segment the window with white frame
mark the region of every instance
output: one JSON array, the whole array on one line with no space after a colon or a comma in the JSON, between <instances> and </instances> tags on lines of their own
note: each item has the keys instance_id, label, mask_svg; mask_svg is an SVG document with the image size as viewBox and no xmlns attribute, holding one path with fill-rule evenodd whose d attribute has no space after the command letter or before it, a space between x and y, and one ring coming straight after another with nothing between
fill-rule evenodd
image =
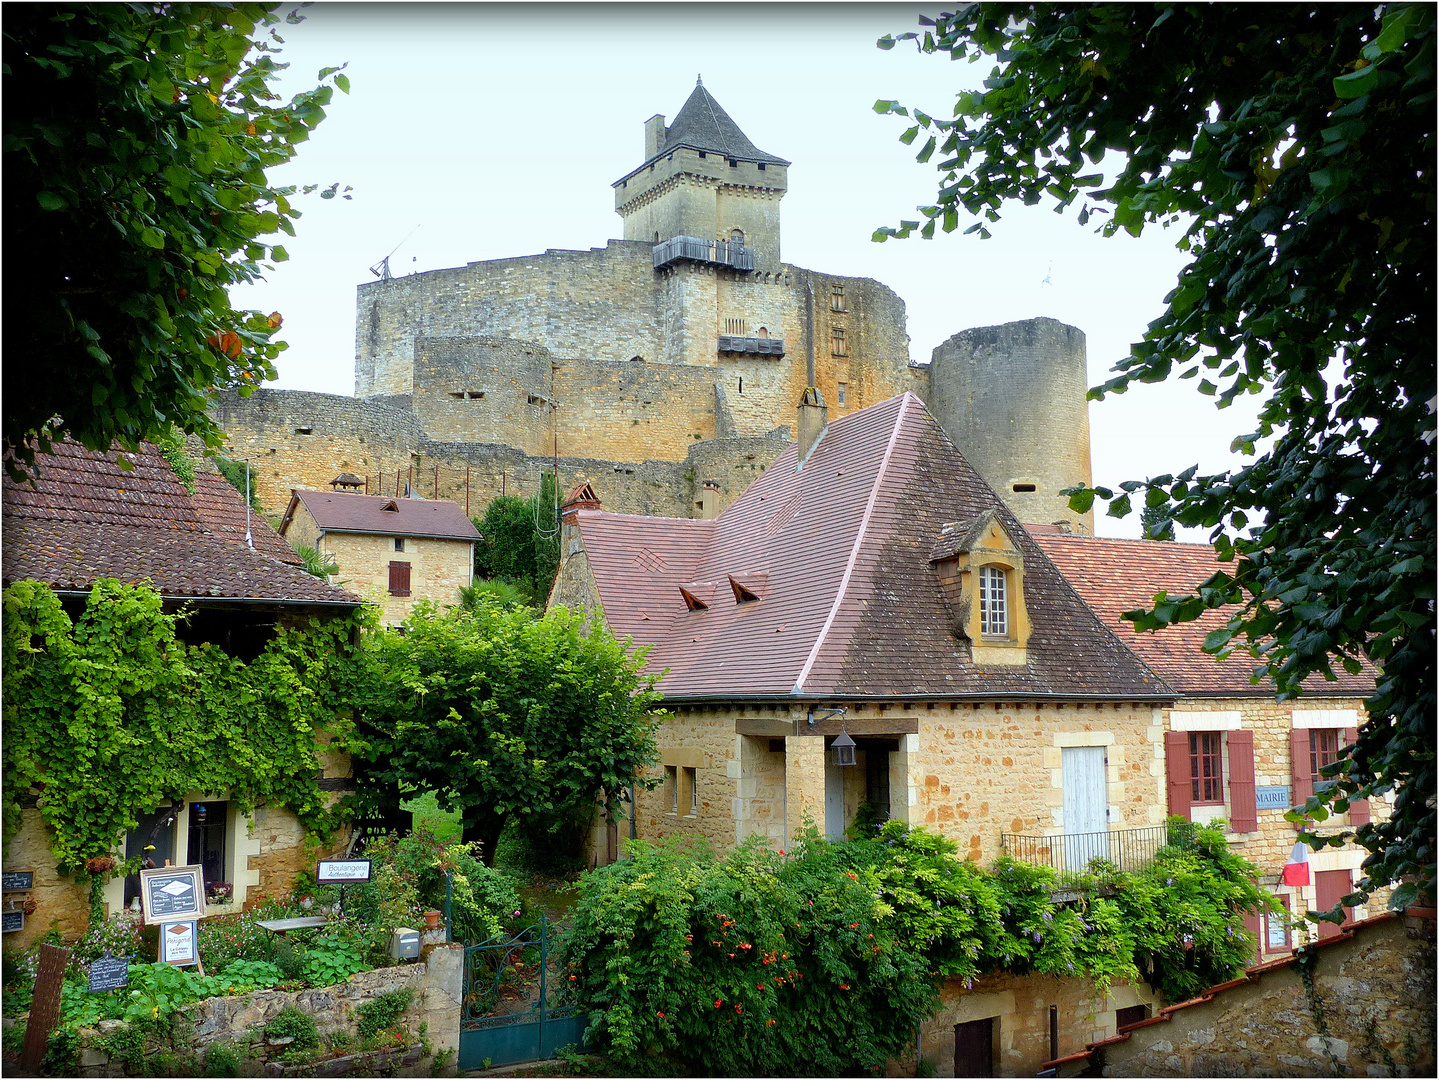
<instances>
[{"instance_id":1,"label":"window with white frame","mask_svg":"<svg viewBox=\"0 0 1439 1080\"><path fill-rule=\"evenodd\" d=\"M1005 572L997 567L985 566L980 568L979 576L980 594L980 633L985 636L1008 636L1007 581Z\"/></svg>"}]
</instances>

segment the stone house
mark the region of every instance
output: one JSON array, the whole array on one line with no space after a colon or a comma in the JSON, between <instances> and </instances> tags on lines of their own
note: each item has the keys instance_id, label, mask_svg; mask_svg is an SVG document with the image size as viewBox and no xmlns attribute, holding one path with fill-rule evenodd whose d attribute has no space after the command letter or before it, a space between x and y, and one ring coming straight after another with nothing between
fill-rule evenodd
<instances>
[{"instance_id":1,"label":"stone house","mask_svg":"<svg viewBox=\"0 0 1439 1080\"><path fill-rule=\"evenodd\" d=\"M1094 612L1180 696L1163 710L1167 811L1192 820L1224 819L1229 824L1231 848L1261 868L1261 882L1297 917L1307 910L1326 910L1353 890L1365 852L1352 843L1310 854L1310 884L1285 887L1279 877L1295 842L1295 826L1284 819L1285 812L1311 795L1321 767L1354 739L1365 716L1362 700L1375 689L1372 668L1356 676L1337 669L1333 683L1311 677L1299 699L1275 702L1272 682L1251 683L1252 660L1239 652L1220 662L1202 651L1204 637L1228 619L1223 609L1206 612L1199 620L1137 635L1120 613L1149 605L1159 591L1185 596L1221 567L1209 545L1100 538L1062 533L1057 527L1028 526L1035 541ZM1285 919L1265 917L1250 922L1259 942L1256 963L1290 951L1297 939ZM1357 801L1347 813L1329 818L1317 831L1329 835L1371 820L1369 801ZM1366 917L1366 906L1348 909L1347 922ZM1321 939L1340 932L1335 924L1320 923Z\"/></svg>"},{"instance_id":2,"label":"stone house","mask_svg":"<svg viewBox=\"0 0 1439 1080\"><path fill-rule=\"evenodd\" d=\"M166 610L190 613L176 631L189 644L211 643L246 661L258 654L277 628L352 613L361 599L304 571L294 551L257 515L248 514L243 498L217 473L197 464L193 492L186 488L157 448L147 444L138 452L94 453L68 441L56 444L52 455L39 457L40 474L33 485L4 479L3 584L29 579L50 585L72 616L82 609L97 577L149 583L163 596ZM143 817L115 855L130 859L154 845L153 861L204 865L207 881L231 882L236 904L290 888L296 872L313 860L298 819L282 806L263 807L246 817L228 799L196 791ZM87 888L56 874L48 832L31 794L22 800L22 824L5 853L4 870L32 870L35 913L21 930L6 934L5 947L25 947L54 921L66 935L80 932L88 921ZM321 789L339 791L351 786L348 755L321 753ZM129 906L138 898L138 877L110 880L104 898L111 913ZM122 455L132 467L120 468Z\"/></svg>"},{"instance_id":3,"label":"stone house","mask_svg":"<svg viewBox=\"0 0 1439 1080\"><path fill-rule=\"evenodd\" d=\"M442 607L457 604L460 590L474 581L474 546L481 536L459 505L449 501L295 489L279 527L280 534L294 544L314 547L321 555L332 556L346 585L380 606L384 624L400 624L422 598Z\"/></svg>"},{"instance_id":4,"label":"stone house","mask_svg":"<svg viewBox=\"0 0 1439 1080\"><path fill-rule=\"evenodd\" d=\"M1163 716L1176 693L1084 604L1012 512L969 465L915 395L907 393L827 424L824 400L811 389L798 410L799 439L732 504L714 519L656 519L579 508L565 513L561 565L550 603L593 609L617 636L647 647L669 714L658 732L663 786L639 792L627 833L646 839L687 832L704 834L720 851L757 834L783 848L808 822L835 837L864 812L924 825L957 840L962 855L987 863L1003 851L1073 869L1101 853L1123 863L1161 842L1165 814ZM1116 1030L1118 1010L1153 1003L1148 987L1121 986L1104 995L1082 981L1001 977L968 988L948 987L944 1013L924 1029L923 1048L947 1076L957 1045L980 1028L994 1035L992 1064L1010 1074L1030 1072L1051 1055L1049 1005L1062 1017L1062 1045L1074 1046ZM613 857L624 838L597 836L598 859ZM841 734L853 740L853 765L843 765L833 743Z\"/></svg>"}]
</instances>

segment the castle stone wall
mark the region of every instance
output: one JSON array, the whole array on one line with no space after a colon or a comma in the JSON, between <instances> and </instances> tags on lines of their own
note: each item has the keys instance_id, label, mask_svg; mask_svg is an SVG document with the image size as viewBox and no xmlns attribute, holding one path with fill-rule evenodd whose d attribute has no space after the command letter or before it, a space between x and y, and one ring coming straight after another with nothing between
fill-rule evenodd
<instances>
[{"instance_id":1,"label":"castle stone wall","mask_svg":"<svg viewBox=\"0 0 1439 1080\"><path fill-rule=\"evenodd\" d=\"M956 334L934 350L925 403L970 463L1005 500L1022 521L1042 523L1069 521L1093 533L1093 514L1078 515L1070 509L1061 488L1091 483L1085 339L1083 332L1047 317L969 330ZM1016 491L1016 485L1033 487L1033 491Z\"/></svg>"},{"instance_id":2,"label":"castle stone wall","mask_svg":"<svg viewBox=\"0 0 1439 1080\"><path fill-rule=\"evenodd\" d=\"M536 343L493 337L467 338L418 338L414 347L415 374L412 398L414 412L427 436L448 441L504 443L532 454L542 454L552 442L553 367L549 351Z\"/></svg>"},{"instance_id":3,"label":"castle stone wall","mask_svg":"<svg viewBox=\"0 0 1439 1080\"><path fill-rule=\"evenodd\" d=\"M629 462L651 459L682 461L691 446L716 435L715 369L639 362L566 361L555 366L554 382L560 453Z\"/></svg>"}]
</instances>

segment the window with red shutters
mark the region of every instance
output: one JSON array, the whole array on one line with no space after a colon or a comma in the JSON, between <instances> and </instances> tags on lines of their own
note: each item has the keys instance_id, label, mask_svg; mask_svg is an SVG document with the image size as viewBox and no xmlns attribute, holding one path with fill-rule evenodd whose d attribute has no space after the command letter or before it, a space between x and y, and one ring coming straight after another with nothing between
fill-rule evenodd
<instances>
[{"instance_id":1,"label":"window with red shutters","mask_svg":"<svg viewBox=\"0 0 1439 1080\"><path fill-rule=\"evenodd\" d=\"M1309 730L1310 777L1313 784L1322 779L1321 768L1337 760L1339 748L1339 733L1337 729L1314 728Z\"/></svg>"},{"instance_id":2,"label":"window with red shutters","mask_svg":"<svg viewBox=\"0 0 1439 1080\"><path fill-rule=\"evenodd\" d=\"M1186 818L1190 816L1191 799L1190 766L1187 734L1181 731L1164 732L1166 763L1167 795L1168 811L1170 815Z\"/></svg>"},{"instance_id":3,"label":"window with red shutters","mask_svg":"<svg viewBox=\"0 0 1439 1080\"><path fill-rule=\"evenodd\" d=\"M396 596L411 596L411 564L407 562L396 562L389 563L389 594Z\"/></svg>"},{"instance_id":4,"label":"window with red shutters","mask_svg":"<svg viewBox=\"0 0 1439 1080\"><path fill-rule=\"evenodd\" d=\"M1191 790L1191 803L1196 804L1222 804L1224 800L1222 766L1221 762L1222 732L1189 732L1189 747Z\"/></svg>"}]
</instances>

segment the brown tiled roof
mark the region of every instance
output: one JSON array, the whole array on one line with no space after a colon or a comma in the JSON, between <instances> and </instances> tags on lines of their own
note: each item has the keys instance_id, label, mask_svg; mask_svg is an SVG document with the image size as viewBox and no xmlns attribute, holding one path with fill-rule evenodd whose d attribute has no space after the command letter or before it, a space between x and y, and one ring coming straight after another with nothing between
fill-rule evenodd
<instances>
[{"instance_id":1,"label":"brown tiled roof","mask_svg":"<svg viewBox=\"0 0 1439 1080\"><path fill-rule=\"evenodd\" d=\"M1175 689L1185 694L1273 697L1273 682L1250 683L1255 662L1242 652L1220 661L1202 651L1204 636L1225 624L1230 613L1224 609L1206 611L1198 620L1139 635L1120 613L1151 605L1160 590L1172 596L1191 595L1197 586L1226 564L1218 564L1213 548L1208 545L1089 537L1063 534L1032 525L1034 539L1098 616ZM1313 693L1366 696L1374 692L1373 676L1352 676L1336 667L1337 681L1331 683L1315 675L1306 682L1306 689Z\"/></svg>"},{"instance_id":2,"label":"brown tiled roof","mask_svg":"<svg viewBox=\"0 0 1439 1080\"><path fill-rule=\"evenodd\" d=\"M220 477L197 470L195 495L188 493L157 448L146 445L138 452L95 453L70 442L56 443L53 455L39 457L40 475L34 486L5 479L3 570L4 583L33 578L63 591L86 591L97 577L110 577L132 583L147 580L165 596L198 600L254 600L323 605L358 606L360 599L291 565L295 555L258 514L251 517L255 550L244 543L244 505L240 495ZM134 464L130 471L119 468L119 456Z\"/></svg>"},{"instance_id":3,"label":"brown tiled roof","mask_svg":"<svg viewBox=\"0 0 1439 1080\"><path fill-rule=\"evenodd\" d=\"M773 696L856 696L1173 697L1168 687L1096 620L981 478L970 468L915 395L908 393L834 421L798 472L794 444L715 521L651 519L580 510L577 519L607 619L615 632L652 647L650 669L670 669L658 687L670 698ZM930 558L945 523L972 520L992 509L1024 550L1026 601L1034 628L1026 666L976 666L951 631L951 619ZM731 577L762 598L737 603ZM691 611L681 585L710 606Z\"/></svg>"},{"instance_id":4,"label":"brown tiled roof","mask_svg":"<svg viewBox=\"0 0 1439 1080\"><path fill-rule=\"evenodd\" d=\"M304 506L321 530L327 531L470 540L479 540L479 532L460 506L451 501L372 496L336 491L296 490L294 495ZM293 504L286 516L288 521L293 511Z\"/></svg>"}]
</instances>

